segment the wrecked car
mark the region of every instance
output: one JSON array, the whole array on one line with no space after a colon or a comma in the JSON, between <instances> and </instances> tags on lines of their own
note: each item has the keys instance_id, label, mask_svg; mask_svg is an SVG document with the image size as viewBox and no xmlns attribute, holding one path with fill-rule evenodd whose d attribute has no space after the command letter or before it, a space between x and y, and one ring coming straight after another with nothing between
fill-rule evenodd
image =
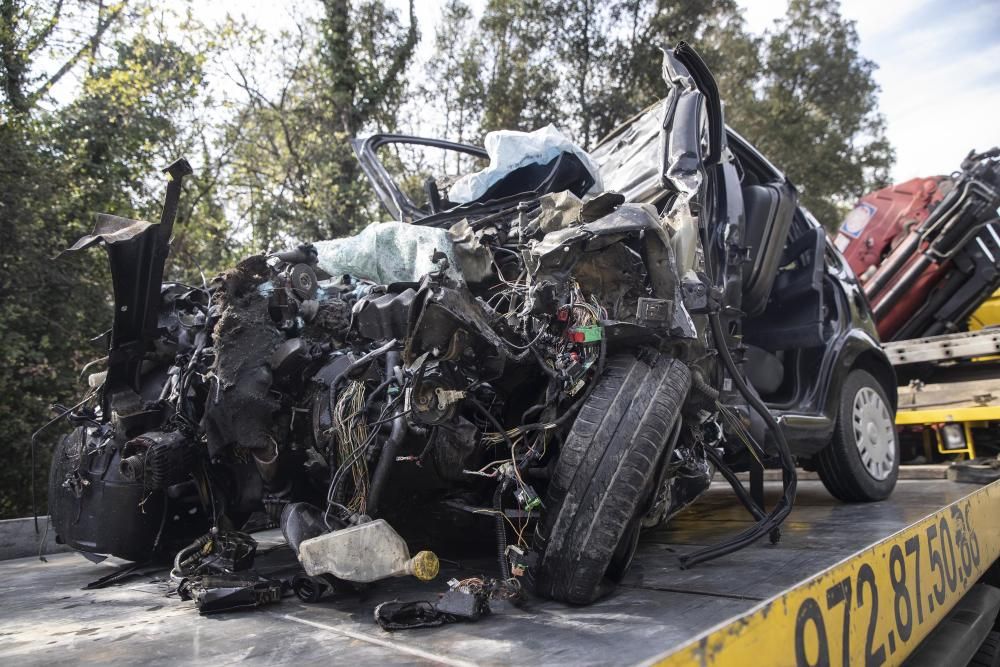
<instances>
[{"instance_id":1,"label":"wrecked car","mask_svg":"<svg viewBox=\"0 0 1000 667\"><path fill-rule=\"evenodd\" d=\"M238 531L256 514L281 527L304 568L303 594L318 596L336 582L368 582L404 574L430 580L437 572L434 541L446 530L495 543L499 582L521 582L538 596L585 604L606 593L627 571L643 528L662 524L697 499L719 471L755 520L745 532L682 557L684 567L733 552L777 531L795 502L795 463L818 470L829 491L846 502L884 499L895 485L900 456L893 423L896 384L855 277L783 174L726 125L713 77L695 51L684 43L663 54L667 97L623 125L588 154L546 132L493 134L491 149L401 135L375 135L354 144L362 166L392 218L355 236L247 258L204 289L163 281L163 268L186 162L172 164L162 219L154 224L105 215L74 250L103 243L110 257L116 301L105 368L90 377L92 391L65 416L77 427L56 448L50 478L50 508L58 539L83 552L143 561L161 554L174 557L174 575L192 596L205 595L203 576L239 576L250 547ZM428 179L419 202L391 177L376 151L392 143L424 144L491 161L486 169L449 184ZM771 509L737 480L736 471L782 468L783 495ZM249 604L273 598L274 589L258 582Z\"/></svg>"}]
</instances>

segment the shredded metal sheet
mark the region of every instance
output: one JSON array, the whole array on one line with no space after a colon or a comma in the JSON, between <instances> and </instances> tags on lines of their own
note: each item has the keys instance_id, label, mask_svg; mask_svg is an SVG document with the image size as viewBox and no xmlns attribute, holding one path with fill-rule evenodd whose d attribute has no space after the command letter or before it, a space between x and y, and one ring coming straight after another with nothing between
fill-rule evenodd
<instances>
[{"instance_id":1,"label":"shredded metal sheet","mask_svg":"<svg viewBox=\"0 0 1000 667\"><path fill-rule=\"evenodd\" d=\"M112 245L130 240L144 233L157 223L135 220L109 214L97 214L95 226L91 234L82 237L72 246L63 251L60 255L69 252L85 249L102 242L107 245Z\"/></svg>"},{"instance_id":2,"label":"shredded metal sheet","mask_svg":"<svg viewBox=\"0 0 1000 667\"><path fill-rule=\"evenodd\" d=\"M604 188L624 195L629 202L648 203L656 200L663 195L662 172L663 141L662 134L665 110L668 99L663 99L645 110L639 118L616 136L604 141L591 151L591 157L599 164Z\"/></svg>"}]
</instances>

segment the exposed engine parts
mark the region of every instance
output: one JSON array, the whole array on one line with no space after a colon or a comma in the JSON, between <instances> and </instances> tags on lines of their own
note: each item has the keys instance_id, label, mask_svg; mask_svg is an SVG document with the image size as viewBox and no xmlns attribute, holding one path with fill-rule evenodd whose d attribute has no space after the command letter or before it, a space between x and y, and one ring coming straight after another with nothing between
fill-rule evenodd
<instances>
[{"instance_id":1,"label":"exposed engine parts","mask_svg":"<svg viewBox=\"0 0 1000 667\"><path fill-rule=\"evenodd\" d=\"M184 482L197 462L197 453L190 438L180 431L166 433L153 431L145 433L125 443L119 464L121 477L130 482L142 482L146 489L162 489Z\"/></svg>"}]
</instances>

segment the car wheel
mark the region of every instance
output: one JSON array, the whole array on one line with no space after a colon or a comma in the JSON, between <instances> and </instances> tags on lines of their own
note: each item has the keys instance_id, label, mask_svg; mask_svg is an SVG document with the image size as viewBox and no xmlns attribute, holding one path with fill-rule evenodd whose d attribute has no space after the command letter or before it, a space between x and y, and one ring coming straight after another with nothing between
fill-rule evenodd
<instances>
[{"instance_id":1,"label":"car wheel","mask_svg":"<svg viewBox=\"0 0 1000 667\"><path fill-rule=\"evenodd\" d=\"M545 512L535 532L534 549L542 556L533 576L534 590L539 595L571 603L587 604L609 591L624 574L635 552L643 503L656 476L656 463L664 460L672 429L690 387L690 371L683 363L658 353L643 358L627 355L612 357L580 411L561 449L545 498Z\"/></svg>"},{"instance_id":2,"label":"car wheel","mask_svg":"<svg viewBox=\"0 0 1000 667\"><path fill-rule=\"evenodd\" d=\"M843 386L833 440L815 458L818 474L824 485L833 496L846 502L861 502L882 500L890 495L898 478L900 451L891 405L882 386L873 376L862 370L856 369L849 374Z\"/></svg>"}]
</instances>

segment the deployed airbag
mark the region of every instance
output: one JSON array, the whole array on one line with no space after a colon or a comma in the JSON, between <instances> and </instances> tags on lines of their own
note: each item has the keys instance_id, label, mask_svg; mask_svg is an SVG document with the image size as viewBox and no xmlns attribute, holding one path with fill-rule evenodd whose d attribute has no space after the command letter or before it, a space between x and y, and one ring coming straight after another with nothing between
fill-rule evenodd
<instances>
[{"instance_id":1,"label":"deployed airbag","mask_svg":"<svg viewBox=\"0 0 1000 667\"><path fill-rule=\"evenodd\" d=\"M602 188L599 168L586 152L567 138L553 124L544 127L529 133L517 131L493 131L486 135L484 146L490 158L490 165L481 171L463 176L452 185L448 192L448 199L454 203L467 203L479 199L495 184L513 171L531 164L548 164L564 153L571 153L579 159L594 178L593 192L600 192Z\"/></svg>"},{"instance_id":2,"label":"deployed airbag","mask_svg":"<svg viewBox=\"0 0 1000 667\"><path fill-rule=\"evenodd\" d=\"M418 282L425 274L444 268L433 260L436 251L442 253L447 260L446 274L460 283L464 284L454 251L454 244L446 229L418 226L397 222L385 222L370 225L355 236L339 239L314 242L318 257L317 266L332 276L348 275L379 284L389 284L399 282Z\"/></svg>"}]
</instances>

